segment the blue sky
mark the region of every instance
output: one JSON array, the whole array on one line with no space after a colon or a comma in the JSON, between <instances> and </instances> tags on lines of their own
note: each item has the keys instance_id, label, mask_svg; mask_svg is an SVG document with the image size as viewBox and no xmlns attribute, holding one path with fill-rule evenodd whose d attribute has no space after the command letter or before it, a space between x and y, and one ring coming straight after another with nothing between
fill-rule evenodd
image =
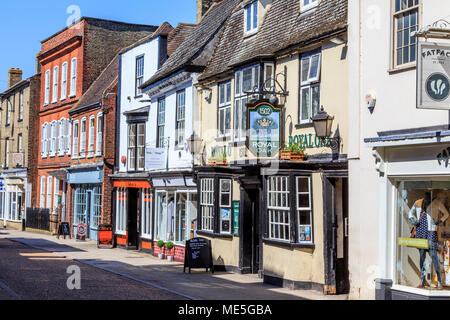
<instances>
[{"instance_id":1,"label":"blue sky","mask_svg":"<svg viewBox=\"0 0 450 320\"><path fill-rule=\"evenodd\" d=\"M35 64L36 56L40 49L40 42L53 34L66 27L67 21L77 12L72 10L68 13L68 9L79 7L81 17L85 16L140 24L159 25L166 20L175 27L179 22L196 23L196 0L70 0L25 0L21 1L1 1L0 36L2 43L0 50L0 93L7 89L7 72L12 67L23 69L25 79L35 74Z\"/></svg>"}]
</instances>

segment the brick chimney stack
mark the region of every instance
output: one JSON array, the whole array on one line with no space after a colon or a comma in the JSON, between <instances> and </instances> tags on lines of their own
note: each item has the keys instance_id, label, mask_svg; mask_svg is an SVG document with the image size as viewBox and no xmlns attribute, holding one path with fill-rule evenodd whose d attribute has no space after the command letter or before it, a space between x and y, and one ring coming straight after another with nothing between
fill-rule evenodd
<instances>
[{"instance_id":1,"label":"brick chimney stack","mask_svg":"<svg viewBox=\"0 0 450 320\"><path fill-rule=\"evenodd\" d=\"M13 68L11 68L8 72L8 88L10 88L19 82L22 81L22 70L18 68L17 69Z\"/></svg>"},{"instance_id":2,"label":"brick chimney stack","mask_svg":"<svg viewBox=\"0 0 450 320\"><path fill-rule=\"evenodd\" d=\"M203 17L213 4L223 1L224 0L197 0L197 24L200 23Z\"/></svg>"}]
</instances>

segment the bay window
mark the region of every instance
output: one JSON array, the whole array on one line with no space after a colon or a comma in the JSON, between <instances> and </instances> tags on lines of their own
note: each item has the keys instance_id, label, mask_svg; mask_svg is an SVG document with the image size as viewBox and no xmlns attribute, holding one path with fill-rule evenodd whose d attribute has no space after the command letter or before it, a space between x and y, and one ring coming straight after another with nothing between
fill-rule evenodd
<instances>
[{"instance_id":1,"label":"bay window","mask_svg":"<svg viewBox=\"0 0 450 320\"><path fill-rule=\"evenodd\" d=\"M299 110L300 119L299 120L300 124L311 123L310 118L316 115L320 109L320 84L321 62L321 52L315 52L313 53L303 54L300 61L300 111Z\"/></svg>"},{"instance_id":2,"label":"bay window","mask_svg":"<svg viewBox=\"0 0 450 320\"><path fill-rule=\"evenodd\" d=\"M209 232L213 232L214 228L213 222L214 218L214 179L201 179L200 184L200 189L201 193L200 196L201 218L201 230Z\"/></svg>"},{"instance_id":3,"label":"bay window","mask_svg":"<svg viewBox=\"0 0 450 320\"><path fill-rule=\"evenodd\" d=\"M231 127L231 81L219 84L219 97L218 120L218 137L226 137L230 135Z\"/></svg>"}]
</instances>

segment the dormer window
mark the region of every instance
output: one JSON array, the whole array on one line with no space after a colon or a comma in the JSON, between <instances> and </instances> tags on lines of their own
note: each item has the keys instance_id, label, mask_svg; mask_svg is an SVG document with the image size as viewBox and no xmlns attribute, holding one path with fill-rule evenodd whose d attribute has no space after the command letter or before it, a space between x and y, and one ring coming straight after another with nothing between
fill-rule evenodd
<instances>
[{"instance_id":1,"label":"dormer window","mask_svg":"<svg viewBox=\"0 0 450 320\"><path fill-rule=\"evenodd\" d=\"M318 0L301 0L301 11L303 12L313 8L317 6L318 4Z\"/></svg>"},{"instance_id":2,"label":"dormer window","mask_svg":"<svg viewBox=\"0 0 450 320\"><path fill-rule=\"evenodd\" d=\"M258 1L254 1L245 7L245 33L248 34L252 34L256 32L258 28Z\"/></svg>"}]
</instances>

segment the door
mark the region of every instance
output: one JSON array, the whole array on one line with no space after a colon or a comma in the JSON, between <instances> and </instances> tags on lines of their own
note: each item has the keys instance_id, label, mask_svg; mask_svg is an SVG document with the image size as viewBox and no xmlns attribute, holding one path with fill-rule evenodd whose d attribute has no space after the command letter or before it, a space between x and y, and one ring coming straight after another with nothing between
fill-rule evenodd
<instances>
[{"instance_id":1,"label":"door","mask_svg":"<svg viewBox=\"0 0 450 320\"><path fill-rule=\"evenodd\" d=\"M241 235L240 239L241 243L240 262L240 266L242 273L250 273L254 274L259 273L261 265L262 249L262 243L260 233L260 212L259 208L260 198L260 194L259 189L244 189L241 193L241 222L240 231Z\"/></svg>"},{"instance_id":2,"label":"door","mask_svg":"<svg viewBox=\"0 0 450 320\"><path fill-rule=\"evenodd\" d=\"M95 231L94 233L92 229L93 225L92 217L93 219L92 208L92 190L87 190L86 193L86 226L87 224L86 233L86 237L92 240L96 240L95 237Z\"/></svg>"},{"instance_id":3,"label":"door","mask_svg":"<svg viewBox=\"0 0 450 320\"><path fill-rule=\"evenodd\" d=\"M139 234L139 221L138 219L139 215L138 210L139 212L139 189L135 189L129 188L128 191L128 198L127 223L128 236L127 239L127 249L136 250L139 248L138 244Z\"/></svg>"}]
</instances>

